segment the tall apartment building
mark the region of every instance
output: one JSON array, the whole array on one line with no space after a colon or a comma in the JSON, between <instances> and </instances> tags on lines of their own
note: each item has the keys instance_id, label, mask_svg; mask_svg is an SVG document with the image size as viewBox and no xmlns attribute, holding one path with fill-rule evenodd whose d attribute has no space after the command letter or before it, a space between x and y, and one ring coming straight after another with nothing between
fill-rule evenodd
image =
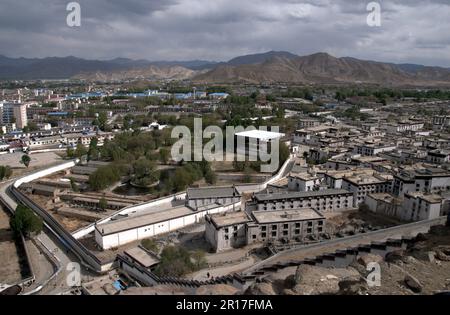
<instances>
[{"instance_id":1,"label":"tall apartment building","mask_svg":"<svg viewBox=\"0 0 450 315\"><path fill-rule=\"evenodd\" d=\"M2 124L11 124L15 123L17 128L21 129L28 125L27 116L26 105L21 103L2 102L0 108L1 106L1 114Z\"/></svg>"},{"instance_id":2,"label":"tall apartment building","mask_svg":"<svg viewBox=\"0 0 450 315\"><path fill-rule=\"evenodd\" d=\"M27 126L28 123L27 118L26 105L24 104L14 104L13 109L13 115L15 119L16 123L16 126L21 129L22 129Z\"/></svg>"}]
</instances>

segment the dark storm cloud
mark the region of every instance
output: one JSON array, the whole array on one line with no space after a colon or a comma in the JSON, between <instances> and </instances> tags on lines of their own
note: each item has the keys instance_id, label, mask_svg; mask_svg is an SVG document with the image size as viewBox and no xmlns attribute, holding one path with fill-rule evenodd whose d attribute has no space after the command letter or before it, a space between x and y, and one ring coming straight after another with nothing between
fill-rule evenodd
<instances>
[{"instance_id":1,"label":"dark storm cloud","mask_svg":"<svg viewBox=\"0 0 450 315\"><path fill-rule=\"evenodd\" d=\"M35 57L73 55L86 58L111 58L120 57L179 60L195 59L226 60L238 55L273 50L286 50L299 54L305 54L323 51L339 56L353 56L359 58L398 62L412 62L450 66L450 36L448 30L450 26L450 0L380 0L382 11L382 27L370 28L366 22L368 0L306 0L302 1L256 0L79 0L82 11L81 28L71 28L66 25L66 6L71 1L57 0L1 0L0 5L0 54L16 57L20 56Z\"/></svg>"}]
</instances>

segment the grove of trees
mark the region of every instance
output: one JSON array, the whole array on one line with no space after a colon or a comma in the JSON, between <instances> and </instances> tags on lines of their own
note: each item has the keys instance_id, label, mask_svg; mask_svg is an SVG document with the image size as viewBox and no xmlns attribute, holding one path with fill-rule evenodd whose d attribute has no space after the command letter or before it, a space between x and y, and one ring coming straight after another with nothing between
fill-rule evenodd
<instances>
[{"instance_id":1,"label":"grove of trees","mask_svg":"<svg viewBox=\"0 0 450 315\"><path fill-rule=\"evenodd\" d=\"M28 236L32 234L39 234L42 230L43 226L43 222L41 218L34 214L31 209L23 205L19 204L17 207L15 212L10 221L10 225L13 231L18 234L22 233L23 235Z\"/></svg>"}]
</instances>

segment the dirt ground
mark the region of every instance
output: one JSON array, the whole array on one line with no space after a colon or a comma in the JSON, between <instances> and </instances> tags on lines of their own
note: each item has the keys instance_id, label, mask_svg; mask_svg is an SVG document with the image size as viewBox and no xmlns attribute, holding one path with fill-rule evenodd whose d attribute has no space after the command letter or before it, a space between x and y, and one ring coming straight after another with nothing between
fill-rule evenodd
<instances>
[{"instance_id":1,"label":"dirt ground","mask_svg":"<svg viewBox=\"0 0 450 315\"><path fill-rule=\"evenodd\" d=\"M450 227L437 226L432 228L428 234L420 235L413 244L409 245L407 249L395 251L387 255L385 259L380 256L374 254L365 260L360 256L346 268L328 268L317 266L302 265L298 267L289 267L268 276L266 286L267 294L287 294L294 295L325 294L340 295L344 294L359 295L431 295L450 291ZM373 261L378 262L380 267L380 285L369 286L366 281L368 273L365 263ZM256 284L252 294L257 294L261 289Z\"/></svg>"},{"instance_id":2,"label":"dirt ground","mask_svg":"<svg viewBox=\"0 0 450 315\"><path fill-rule=\"evenodd\" d=\"M20 159L25 154L21 152L9 154L4 154L0 155L0 165L8 165L12 168L13 172L13 176L19 176L24 173L36 169L41 168L45 166L54 164L62 160L61 159L60 156L52 152L41 153L31 154L30 156L31 160L28 170L24 165L20 163Z\"/></svg>"},{"instance_id":3,"label":"dirt ground","mask_svg":"<svg viewBox=\"0 0 450 315\"><path fill-rule=\"evenodd\" d=\"M443 261L437 258L432 262L428 257L428 252L435 252L442 246L450 248L450 227L435 227L426 236L426 240L415 244L411 249L406 252L405 258L392 263L383 262L380 264L381 268L381 286L369 288L368 294L379 295L387 294L392 295L409 295L416 294L404 284L405 275L408 274L416 278L420 283L422 287L420 294L430 295L442 291L446 291L450 290L450 261Z\"/></svg>"},{"instance_id":4,"label":"dirt ground","mask_svg":"<svg viewBox=\"0 0 450 315\"><path fill-rule=\"evenodd\" d=\"M372 229L376 229L387 228L405 223L398 220L366 211L352 210L339 213L334 213L326 214L325 216L327 219L326 227L326 231L332 235L340 232L344 234L351 234L352 231L357 232L362 228L366 230L366 232Z\"/></svg>"},{"instance_id":5,"label":"dirt ground","mask_svg":"<svg viewBox=\"0 0 450 315\"><path fill-rule=\"evenodd\" d=\"M26 260L26 255L22 248L15 241L13 237L13 233L10 229L9 224L9 217L3 208L0 208L0 283L14 284L29 276L28 274L29 270L28 264Z\"/></svg>"}]
</instances>

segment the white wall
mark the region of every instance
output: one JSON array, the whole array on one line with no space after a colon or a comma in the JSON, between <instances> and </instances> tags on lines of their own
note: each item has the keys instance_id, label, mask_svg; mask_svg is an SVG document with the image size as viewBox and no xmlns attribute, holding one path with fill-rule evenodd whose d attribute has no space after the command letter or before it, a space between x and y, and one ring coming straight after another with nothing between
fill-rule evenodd
<instances>
[{"instance_id":1,"label":"white wall","mask_svg":"<svg viewBox=\"0 0 450 315\"><path fill-rule=\"evenodd\" d=\"M98 244L105 250L119 247L131 242L140 240L158 235L164 234L184 227L199 222L205 215L226 212L237 208L241 206L241 201L233 205L221 206L215 208L197 212L178 218L170 219L166 221L157 223L142 227L137 228L127 231L119 232L114 234L103 236L95 228L95 238Z\"/></svg>"}]
</instances>

